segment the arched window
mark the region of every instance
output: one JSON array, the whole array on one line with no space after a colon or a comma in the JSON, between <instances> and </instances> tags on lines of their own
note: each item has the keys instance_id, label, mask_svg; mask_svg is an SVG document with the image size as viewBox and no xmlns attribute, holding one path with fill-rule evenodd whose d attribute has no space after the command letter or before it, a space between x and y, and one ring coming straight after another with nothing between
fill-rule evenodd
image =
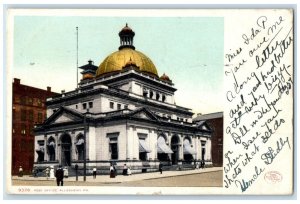
<instances>
[{"instance_id":1,"label":"arched window","mask_svg":"<svg viewBox=\"0 0 300 204\"><path fill-rule=\"evenodd\" d=\"M48 151L48 155L49 161L55 161L55 152L56 148L55 139L52 137L51 136L48 140L47 145Z\"/></svg>"},{"instance_id":2,"label":"arched window","mask_svg":"<svg viewBox=\"0 0 300 204\"><path fill-rule=\"evenodd\" d=\"M77 140L75 144L76 146L78 156L78 160L84 160L84 142L85 142L82 134L81 134L77 136Z\"/></svg>"}]
</instances>

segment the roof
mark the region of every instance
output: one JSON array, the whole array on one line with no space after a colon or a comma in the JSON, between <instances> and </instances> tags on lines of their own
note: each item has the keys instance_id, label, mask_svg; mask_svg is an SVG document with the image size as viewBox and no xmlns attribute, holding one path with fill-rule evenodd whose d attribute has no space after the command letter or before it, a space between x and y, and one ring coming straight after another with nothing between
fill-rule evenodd
<instances>
[{"instance_id":1,"label":"roof","mask_svg":"<svg viewBox=\"0 0 300 204\"><path fill-rule=\"evenodd\" d=\"M198 116L194 118L193 121L199 121L213 119L219 118L223 118L223 112L217 112L213 113L206 114L200 115L196 115Z\"/></svg>"}]
</instances>

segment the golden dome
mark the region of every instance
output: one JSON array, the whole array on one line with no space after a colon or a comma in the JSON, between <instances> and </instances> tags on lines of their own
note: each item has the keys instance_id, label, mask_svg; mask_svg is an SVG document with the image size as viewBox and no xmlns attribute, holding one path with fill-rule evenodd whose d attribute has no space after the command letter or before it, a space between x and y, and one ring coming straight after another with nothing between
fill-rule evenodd
<instances>
[{"instance_id":1,"label":"golden dome","mask_svg":"<svg viewBox=\"0 0 300 204\"><path fill-rule=\"evenodd\" d=\"M110 73L117 72L121 71L124 66L125 66L127 62L132 61L134 62L141 72L143 72L152 76L158 77L157 69L156 68L152 61L147 56L140 52L136 50L129 48L123 48L111 54L107 57L104 60L100 65L96 72L96 77Z\"/></svg>"}]
</instances>

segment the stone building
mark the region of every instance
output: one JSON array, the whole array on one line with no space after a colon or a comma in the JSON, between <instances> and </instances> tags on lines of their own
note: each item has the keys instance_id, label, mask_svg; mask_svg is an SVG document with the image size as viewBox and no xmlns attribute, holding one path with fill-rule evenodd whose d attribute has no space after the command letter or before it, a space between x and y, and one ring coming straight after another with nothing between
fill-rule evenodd
<instances>
[{"instance_id":1,"label":"stone building","mask_svg":"<svg viewBox=\"0 0 300 204\"><path fill-rule=\"evenodd\" d=\"M80 67L82 71L82 78L77 89L69 92L64 92L47 100L47 120L35 128L35 166L42 169L50 165L55 166L60 165L69 166L72 170L77 163L81 170L85 162L88 170L96 166L98 171L103 172L109 169L110 163L114 163L119 170L125 163L130 166L133 172L143 172L157 170L160 161L167 167L180 168L191 166L195 160L205 159L207 164L211 164L211 130L206 123L198 125L192 121L193 114L190 109L176 105L174 101L174 94L176 90L172 81L165 73L159 77L156 67L151 59L141 52L136 50L133 45L134 31L126 25L119 33L120 39L119 50L107 56L99 66L95 66L91 60L85 65Z\"/></svg>"},{"instance_id":2,"label":"stone building","mask_svg":"<svg viewBox=\"0 0 300 204\"><path fill-rule=\"evenodd\" d=\"M19 166L22 166L23 170L25 174L31 173L33 165L34 159L34 135L33 131L34 125L38 123L42 123L46 117L46 109L45 102L47 97L51 97L56 94L51 91L51 87L49 87L45 90L21 84L21 80L16 78L15 77L12 86L12 98L13 96L12 103L12 168L11 170L13 175L19 174L18 173Z\"/></svg>"}]
</instances>

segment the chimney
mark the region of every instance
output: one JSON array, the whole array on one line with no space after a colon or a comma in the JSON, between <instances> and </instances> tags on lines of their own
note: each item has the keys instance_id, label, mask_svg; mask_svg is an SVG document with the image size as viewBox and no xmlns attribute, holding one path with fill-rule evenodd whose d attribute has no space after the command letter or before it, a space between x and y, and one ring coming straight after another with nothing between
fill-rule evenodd
<instances>
[{"instance_id":1,"label":"chimney","mask_svg":"<svg viewBox=\"0 0 300 204\"><path fill-rule=\"evenodd\" d=\"M16 78L14 78L14 84L20 84L20 79Z\"/></svg>"},{"instance_id":2,"label":"chimney","mask_svg":"<svg viewBox=\"0 0 300 204\"><path fill-rule=\"evenodd\" d=\"M47 92L51 92L51 87L47 86Z\"/></svg>"}]
</instances>

